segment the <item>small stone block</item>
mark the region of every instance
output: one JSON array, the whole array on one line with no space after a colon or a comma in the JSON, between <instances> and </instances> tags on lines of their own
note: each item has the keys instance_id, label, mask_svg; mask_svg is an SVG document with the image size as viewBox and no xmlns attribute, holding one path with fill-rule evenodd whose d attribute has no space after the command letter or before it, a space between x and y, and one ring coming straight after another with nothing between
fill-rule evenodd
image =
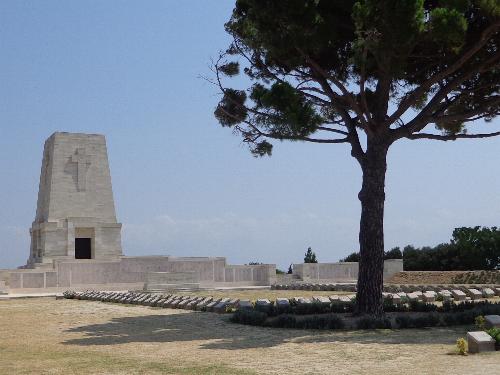
<instances>
[{"instance_id":1,"label":"small stone block","mask_svg":"<svg viewBox=\"0 0 500 375\"><path fill-rule=\"evenodd\" d=\"M175 299L175 297L171 297L167 299L162 303L162 307L166 308L170 306L170 305Z\"/></svg>"},{"instance_id":2,"label":"small stone block","mask_svg":"<svg viewBox=\"0 0 500 375\"><path fill-rule=\"evenodd\" d=\"M495 296L495 295L494 291L490 288L483 288L482 290L482 294L484 298L491 298Z\"/></svg>"},{"instance_id":3,"label":"small stone block","mask_svg":"<svg viewBox=\"0 0 500 375\"><path fill-rule=\"evenodd\" d=\"M206 297L195 306L195 310L200 311L204 308L206 308L208 304L212 302L213 300L213 298L211 297Z\"/></svg>"},{"instance_id":4,"label":"small stone block","mask_svg":"<svg viewBox=\"0 0 500 375\"><path fill-rule=\"evenodd\" d=\"M223 303L227 305L229 303L230 299L231 298L224 298L220 300L219 299L218 304Z\"/></svg>"},{"instance_id":5,"label":"small stone block","mask_svg":"<svg viewBox=\"0 0 500 375\"><path fill-rule=\"evenodd\" d=\"M299 301L304 299L304 297L294 297L291 299L294 303L298 303L296 304L300 303L301 302Z\"/></svg>"},{"instance_id":6,"label":"small stone block","mask_svg":"<svg viewBox=\"0 0 500 375\"><path fill-rule=\"evenodd\" d=\"M187 300L183 300L176 305L177 308L183 308L191 301L189 300L185 299Z\"/></svg>"},{"instance_id":7,"label":"small stone block","mask_svg":"<svg viewBox=\"0 0 500 375\"><path fill-rule=\"evenodd\" d=\"M491 351L495 351L495 341L490 335L483 331L475 331L473 332L468 332L467 337L468 349L469 353L477 353Z\"/></svg>"},{"instance_id":8,"label":"small stone block","mask_svg":"<svg viewBox=\"0 0 500 375\"><path fill-rule=\"evenodd\" d=\"M331 295L333 296L329 296L330 301L334 303L337 302L339 302L339 296L337 295Z\"/></svg>"},{"instance_id":9,"label":"small stone block","mask_svg":"<svg viewBox=\"0 0 500 375\"><path fill-rule=\"evenodd\" d=\"M282 298L278 297L277 299L276 297L276 306L281 307L288 307L290 304L289 300L286 298Z\"/></svg>"},{"instance_id":10,"label":"small stone block","mask_svg":"<svg viewBox=\"0 0 500 375\"><path fill-rule=\"evenodd\" d=\"M161 300L161 297L156 297L158 298L154 298L151 302L150 300L150 306L156 307L158 302Z\"/></svg>"},{"instance_id":11,"label":"small stone block","mask_svg":"<svg viewBox=\"0 0 500 375\"><path fill-rule=\"evenodd\" d=\"M425 292L423 295L423 300L428 303L432 302L436 302L435 301L436 296L434 292Z\"/></svg>"},{"instance_id":12,"label":"small stone block","mask_svg":"<svg viewBox=\"0 0 500 375\"><path fill-rule=\"evenodd\" d=\"M198 300L193 300L189 302L188 302L185 307L185 309L194 309L196 305L198 302Z\"/></svg>"},{"instance_id":13,"label":"small stone block","mask_svg":"<svg viewBox=\"0 0 500 375\"><path fill-rule=\"evenodd\" d=\"M157 306L160 307L166 307L166 304L168 300L168 298L165 298L163 299L158 302L157 301Z\"/></svg>"},{"instance_id":14,"label":"small stone block","mask_svg":"<svg viewBox=\"0 0 500 375\"><path fill-rule=\"evenodd\" d=\"M423 292L419 291L414 291L413 294L414 295L418 298L417 299L422 301L424 300L424 296Z\"/></svg>"},{"instance_id":15,"label":"small stone block","mask_svg":"<svg viewBox=\"0 0 500 375\"><path fill-rule=\"evenodd\" d=\"M472 288L470 289L468 289L467 293L473 300L482 298L482 294L479 290Z\"/></svg>"},{"instance_id":16,"label":"small stone block","mask_svg":"<svg viewBox=\"0 0 500 375\"><path fill-rule=\"evenodd\" d=\"M453 298L458 301L464 301L466 298L466 294L460 290L456 289L451 291Z\"/></svg>"},{"instance_id":17,"label":"small stone block","mask_svg":"<svg viewBox=\"0 0 500 375\"><path fill-rule=\"evenodd\" d=\"M213 307L213 312L220 313L224 313L226 312L226 308L228 305L228 303L226 302L222 302L222 301L218 303Z\"/></svg>"},{"instance_id":18,"label":"small stone block","mask_svg":"<svg viewBox=\"0 0 500 375\"><path fill-rule=\"evenodd\" d=\"M253 305L251 301L249 300L240 300L237 305L238 308L241 309L252 309L253 307Z\"/></svg>"},{"instance_id":19,"label":"small stone block","mask_svg":"<svg viewBox=\"0 0 500 375\"><path fill-rule=\"evenodd\" d=\"M450 291L448 290L441 290L437 292L437 295L440 296L444 297L446 296L451 297L452 295Z\"/></svg>"},{"instance_id":20,"label":"small stone block","mask_svg":"<svg viewBox=\"0 0 500 375\"><path fill-rule=\"evenodd\" d=\"M221 300L218 300L210 302L204 307L206 307L206 311L213 311L213 310L215 307L220 301Z\"/></svg>"},{"instance_id":21,"label":"small stone block","mask_svg":"<svg viewBox=\"0 0 500 375\"><path fill-rule=\"evenodd\" d=\"M177 307L183 300L179 298L180 299L177 299L171 302L169 305L170 308L177 308Z\"/></svg>"},{"instance_id":22,"label":"small stone block","mask_svg":"<svg viewBox=\"0 0 500 375\"><path fill-rule=\"evenodd\" d=\"M500 328L500 315L487 315L483 317L485 318L485 324L486 328Z\"/></svg>"},{"instance_id":23,"label":"small stone block","mask_svg":"<svg viewBox=\"0 0 500 375\"><path fill-rule=\"evenodd\" d=\"M330 304L331 303L330 299L324 296L313 296L313 301L316 303L326 304Z\"/></svg>"},{"instance_id":24,"label":"small stone block","mask_svg":"<svg viewBox=\"0 0 500 375\"><path fill-rule=\"evenodd\" d=\"M408 293L407 296L408 300L411 301L415 301L419 300L419 296L416 294L412 292L413 293Z\"/></svg>"}]
</instances>

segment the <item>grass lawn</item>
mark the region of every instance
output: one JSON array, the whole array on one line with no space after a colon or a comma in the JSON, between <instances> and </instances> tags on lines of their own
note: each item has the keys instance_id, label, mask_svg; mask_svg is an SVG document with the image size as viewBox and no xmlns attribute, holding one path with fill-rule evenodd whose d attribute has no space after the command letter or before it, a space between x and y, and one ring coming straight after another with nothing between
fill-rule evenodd
<instances>
[{"instance_id":1,"label":"grass lawn","mask_svg":"<svg viewBox=\"0 0 500 375\"><path fill-rule=\"evenodd\" d=\"M500 352L463 356L455 355L455 340L466 335L467 327L425 329L421 330L325 331L289 330L236 325L228 322L228 317L215 314L87 301L36 298L0 301L0 374L280 374L493 374L500 367ZM297 295L308 295L302 291L293 291ZM264 295L256 297L269 297L268 291L263 291Z\"/></svg>"}]
</instances>

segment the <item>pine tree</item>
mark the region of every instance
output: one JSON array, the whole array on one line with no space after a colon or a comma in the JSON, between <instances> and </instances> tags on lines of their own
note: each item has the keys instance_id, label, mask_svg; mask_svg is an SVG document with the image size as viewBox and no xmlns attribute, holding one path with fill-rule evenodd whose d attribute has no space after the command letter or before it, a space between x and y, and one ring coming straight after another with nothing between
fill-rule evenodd
<instances>
[{"instance_id":1,"label":"pine tree","mask_svg":"<svg viewBox=\"0 0 500 375\"><path fill-rule=\"evenodd\" d=\"M229 49L214 62L214 82L223 95L214 113L222 126L229 127L249 145L252 153L257 156L271 155L274 141L297 141L331 145L347 144L362 173L362 186L358 195L361 205L359 238L360 256L357 300L357 308L360 313L379 315L383 313L382 292L383 284L385 179L387 167L387 155L391 145L401 140L432 140L445 141L486 138L500 135L500 131L490 130L488 124L480 123L487 131L473 134L467 131L467 125L478 120L492 121L500 112L499 80L500 2L496 0L342 0L237 0L231 17L224 27L233 39ZM233 87L226 84L226 77L238 76L241 70L247 78L248 89L240 89L247 82L240 77Z\"/></svg>"},{"instance_id":2,"label":"pine tree","mask_svg":"<svg viewBox=\"0 0 500 375\"><path fill-rule=\"evenodd\" d=\"M312 250L311 247L308 247L306 254L305 252L304 263L318 263L316 255Z\"/></svg>"}]
</instances>

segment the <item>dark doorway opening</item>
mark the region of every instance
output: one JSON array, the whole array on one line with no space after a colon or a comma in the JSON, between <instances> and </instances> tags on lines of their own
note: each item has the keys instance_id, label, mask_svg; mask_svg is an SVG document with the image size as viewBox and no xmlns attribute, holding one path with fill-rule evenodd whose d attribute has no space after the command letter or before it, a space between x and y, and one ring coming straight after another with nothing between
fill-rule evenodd
<instances>
[{"instance_id":1,"label":"dark doorway opening","mask_svg":"<svg viewBox=\"0 0 500 375\"><path fill-rule=\"evenodd\" d=\"M91 259L91 238L75 238L75 259Z\"/></svg>"}]
</instances>

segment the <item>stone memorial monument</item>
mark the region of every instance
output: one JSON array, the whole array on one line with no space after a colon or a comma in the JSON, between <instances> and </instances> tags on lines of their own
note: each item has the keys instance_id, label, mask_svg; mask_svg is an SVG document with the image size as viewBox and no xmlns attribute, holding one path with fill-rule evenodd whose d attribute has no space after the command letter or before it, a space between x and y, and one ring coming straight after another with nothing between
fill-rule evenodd
<instances>
[{"instance_id":1,"label":"stone memorial monument","mask_svg":"<svg viewBox=\"0 0 500 375\"><path fill-rule=\"evenodd\" d=\"M30 254L26 265L14 270L0 270L0 292L21 293L94 289L115 290L165 287L172 288L255 285L270 285L276 278L275 264L243 265L228 265L224 257L129 256L123 256L121 242L121 224L117 222L110 175L105 137L103 135L56 132L45 141L35 219L30 229L31 241Z\"/></svg>"},{"instance_id":2,"label":"stone memorial monument","mask_svg":"<svg viewBox=\"0 0 500 375\"><path fill-rule=\"evenodd\" d=\"M36 216L30 230L31 240L30 255L27 264L29 268L38 268L51 264L55 260L92 259L117 259L122 255L121 240L121 224L117 223L111 183L105 137L103 135L56 132L45 141L39 187Z\"/></svg>"}]
</instances>

